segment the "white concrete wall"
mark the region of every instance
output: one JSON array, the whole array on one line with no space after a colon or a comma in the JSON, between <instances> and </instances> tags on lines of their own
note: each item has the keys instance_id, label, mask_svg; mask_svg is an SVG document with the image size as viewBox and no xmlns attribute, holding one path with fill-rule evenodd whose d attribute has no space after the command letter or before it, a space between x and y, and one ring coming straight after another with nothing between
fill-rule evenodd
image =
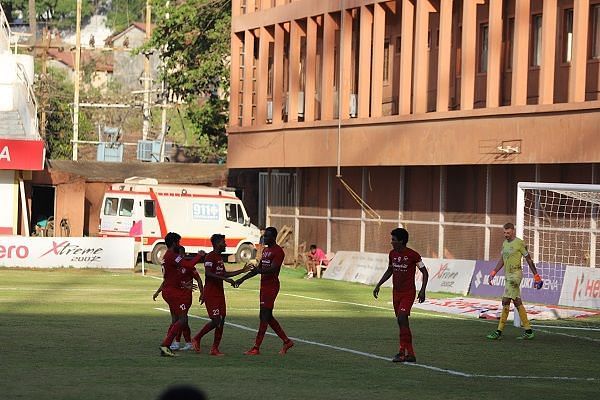
<instances>
[{"instance_id":1,"label":"white concrete wall","mask_svg":"<svg viewBox=\"0 0 600 400\"><path fill-rule=\"evenodd\" d=\"M0 170L0 235L3 231L6 234L14 234L16 230L18 215L18 186L15 182L15 171L11 170ZM10 233L6 231L10 229Z\"/></svg>"}]
</instances>

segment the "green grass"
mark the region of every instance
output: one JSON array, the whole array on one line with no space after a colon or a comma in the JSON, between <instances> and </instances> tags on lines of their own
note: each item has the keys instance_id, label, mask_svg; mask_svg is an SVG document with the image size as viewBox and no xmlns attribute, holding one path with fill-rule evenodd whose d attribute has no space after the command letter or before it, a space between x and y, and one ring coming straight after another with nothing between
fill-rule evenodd
<instances>
[{"instance_id":1,"label":"green grass","mask_svg":"<svg viewBox=\"0 0 600 400\"><path fill-rule=\"evenodd\" d=\"M205 351L212 341L212 333L204 338L204 354L184 353L173 359L158 357L158 346L170 321L169 314L155 308L167 308L163 301L152 302L152 294L161 281L135 273L88 270L18 270L0 269L0 338L3 348L0 354L0 397L4 399L153 399L170 384L191 383L203 389L211 399L399 399L408 397L420 399L521 399L553 398L596 399L600 390L600 342L538 331L535 341L521 342L514 339L520 331L509 325L503 341L490 343L484 337L496 324L483 321L449 318L431 313L412 312L411 324L419 364L484 376L463 377L429 369L392 363L388 361L300 342L284 357L279 356L280 339L266 336L259 358L241 355L253 344L255 333L226 325L221 348L226 357L209 357ZM281 275L282 287L274 313L289 336L386 357L392 357L397 351L397 328L390 303L390 289L382 289L379 300L372 299L370 287L342 282L303 279L300 271L285 269ZM229 322L253 328L258 326L258 277L236 289L226 289ZM492 378L491 375L592 378L596 380L510 379ZM600 340L599 332L567 331L572 335ZM196 303L190 314L205 317L207 311ZM192 332L200 329L205 320L191 318ZM156 266L149 266L150 275L158 276ZM330 299L338 302L326 302L316 299Z\"/></svg>"}]
</instances>

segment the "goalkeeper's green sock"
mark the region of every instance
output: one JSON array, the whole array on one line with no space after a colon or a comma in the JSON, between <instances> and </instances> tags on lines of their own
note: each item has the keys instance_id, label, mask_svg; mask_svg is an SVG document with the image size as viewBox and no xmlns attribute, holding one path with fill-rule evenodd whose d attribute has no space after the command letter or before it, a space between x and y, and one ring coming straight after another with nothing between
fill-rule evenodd
<instances>
[{"instance_id":1,"label":"goalkeeper's green sock","mask_svg":"<svg viewBox=\"0 0 600 400\"><path fill-rule=\"evenodd\" d=\"M518 313L521 320L521 322L523 326L526 330L531 330L531 326L527 316L527 313L525 309L524 305L521 304L521 305L517 307Z\"/></svg>"},{"instance_id":2,"label":"goalkeeper's green sock","mask_svg":"<svg viewBox=\"0 0 600 400\"><path fill-rule=\"evenodd\" d=\"M503 305L501 314L500 319L497 330L501 332L502 332L504 328L509 315L510 305Z\"/></svg>"}]
</instances>

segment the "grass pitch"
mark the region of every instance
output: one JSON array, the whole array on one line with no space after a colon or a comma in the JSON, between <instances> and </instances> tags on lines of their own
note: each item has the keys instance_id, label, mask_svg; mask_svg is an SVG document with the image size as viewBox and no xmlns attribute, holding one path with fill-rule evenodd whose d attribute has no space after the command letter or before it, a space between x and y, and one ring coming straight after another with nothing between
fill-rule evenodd
<instances>
[{"instance_id":1,"label":"grass pitch","mask_svg":"<svg viewBox=\"0 0 600 400\"><path fill-rule=\"evenodd\" d=\"M258 277L246 282L240 289L226 288L228 315L224 335L221 346L226 357L211 357L206 354L212 340L212 332L205 336L203 354L181 353L175 358L159 358L158 345L171 321L164 301L152 302L152 294L160 282L158 271L151 266L150 276L143 277L139 273L65 269L40 271L0 269L0 338L3 348L0 354L0 398L5 399L154 399L167 387L174 384L192 384L204 390L210 399L396 399L410 397L421 399L469 399L552 398L597 399L600 392L600 332L539 329L535 340L523 342L515 340L520 331L508 325L502 342L490 342L484 336L495 327L495 323L413 311L411 325L419 365L392 364L389 360L397 351L397 327L390 302L391 290L383 288L378 301L372 298L371 287L343 282L303 279L300 271L283 269L281 291L276 304L275 315L289 336L299 339L286 356L278 356L282 341L273 336L266 336L258 358L241 355L253 345L258 320ZM190 319L193 334L205 323L206 310L195 302Z\"/></svg>"}]
</instances>

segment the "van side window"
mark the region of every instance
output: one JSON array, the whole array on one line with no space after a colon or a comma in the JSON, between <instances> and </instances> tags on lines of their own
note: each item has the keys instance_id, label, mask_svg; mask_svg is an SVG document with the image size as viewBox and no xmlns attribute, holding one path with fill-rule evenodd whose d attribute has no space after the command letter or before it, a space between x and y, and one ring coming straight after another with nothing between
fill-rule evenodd
<instances>
[{"instance_id":1,"label":"van side window","mask_svg":"<svg viewBox=\"0 0 600 400\"><path fill-rule=\"evenodd\" d=\"M147 217L156 217L156 213L155 204L154 200L144 200L144 216Z\"/></svg>"},{"instance_id":2,"label":"van side window","mask_svg":"<svg viewBox=\"0 0 600 400\"><path fill-rule=\"evenodd\" d=\"M237 222L237 211L236 204L228 203L226 203L225 206L226 215L226 219L233 222Z\"/></svg>"},{"instance_id":3,"label":"van side window","mask_svg":"<svg viewBox=\"0 0 600 400\"><path fill-rule=\"evenodd\" d=\"M243 212L242 209L241 205L238 204L237 207L237 222L243 225L245 217Z\"/></svg>"},{"instance_id":4,"label":"van side window","mask_svg":"<svg viewBox=\"0 0 600 400\"><path fill-rule=\"evenodd\" d=\"M117 214L118 202L118 198L106 198L104 206L104 215L112 216L116 216Z\"/></svg>"},{"instance_id":5,"label":"van side window","mask_svg":"<svg viewBox=\"0 0 600 400\"><path fill-rule=\"evenodd\" d=\"M119 211L119 216L123 216L128 217L132 216L133 212L134 204L134 200L132 199L127 199L123 198L125 199L121 199Z\"/></svg>"}]
</instances>

